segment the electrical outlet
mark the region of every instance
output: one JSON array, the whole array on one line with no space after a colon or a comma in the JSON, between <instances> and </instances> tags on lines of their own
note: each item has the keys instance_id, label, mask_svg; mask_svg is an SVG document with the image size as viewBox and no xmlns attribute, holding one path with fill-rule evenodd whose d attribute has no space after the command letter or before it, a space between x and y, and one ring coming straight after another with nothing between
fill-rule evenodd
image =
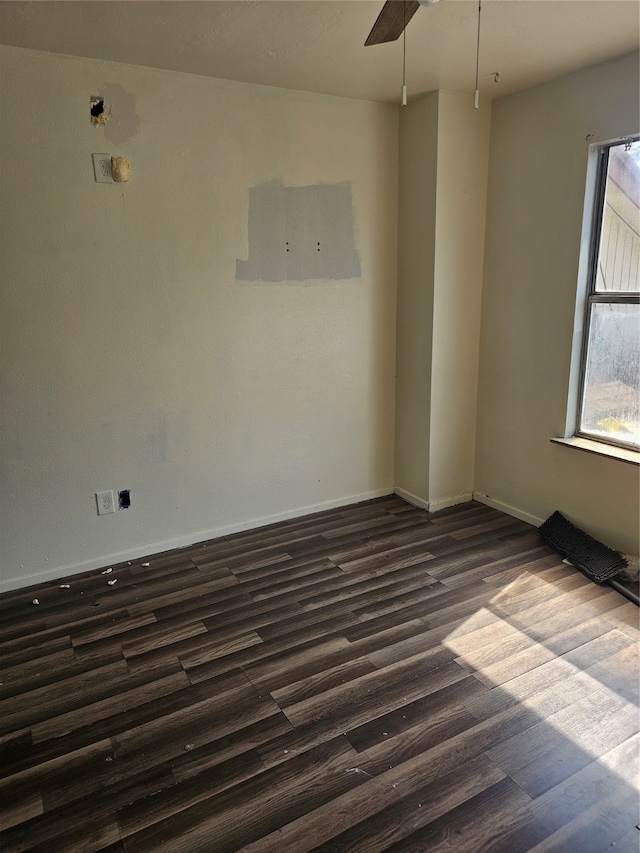
<instances>
[{"instance_id":1,"label":"electrical outlet","mask_svg":"<svg viewBox=\"0 0 640 853\"><path fill-rule=\"evenodd\" d=\"M94 154L92 156L93 160L95 179L96 182L100 182L113 183L111 158L110 154Z\"/></svg>"},{"instance_id":2,"label":"electrical outlet","mask_svg":"<svg viewBox=\"0 0 640 853\"><path fill-rule=\"evenodd\" d=\"M115 511L114 495L112 490L104 491L96 494L97 507L99 515L114 513Z\"/></svg>"}]
</instances>

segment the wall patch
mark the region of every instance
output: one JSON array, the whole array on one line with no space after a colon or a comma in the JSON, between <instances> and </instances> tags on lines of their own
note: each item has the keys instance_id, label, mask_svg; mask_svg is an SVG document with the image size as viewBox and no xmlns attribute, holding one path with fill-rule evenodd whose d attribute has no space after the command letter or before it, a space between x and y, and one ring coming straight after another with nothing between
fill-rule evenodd
<instances>
[{"instance_id":1,"label":"wall patch","mask_svg":"<svg viewBox=\"0 0 640 853\"><path fill-rule=\"evenodd\" d=\"M236 259L236 280L270 282L316 280L342 280L360 277L360 262L355 243L354 215L350 182L285 187L281 181L277 180L250 188L249 195L248 236L249 249L248 260Z\"/></svg>"},{"instance_id":2,"label":"wall patch","mask_svg":"<svg viewBox=\"0 0 640 853\"><path fill-rule=\"evenodd\" d=\"M119 145L129 142L138 134L140 120L136 110L136 101L135 96L127 92L122 86L115 84L107 84L101 93L110 115L110 121L104 125L105 131L105 139L110 142Z\"/></svg>"},{"instance_id":3,"label":"wall patch","mask_svg":"<svg viewBox=\"0 0 640 853\"><path fill-rule=\"evenodd\" d=\"M131 165L125 157L119 156L115 156L111 158L111 170L113 181L118 183L130 181Z\"/></svg>"}]
</instances>

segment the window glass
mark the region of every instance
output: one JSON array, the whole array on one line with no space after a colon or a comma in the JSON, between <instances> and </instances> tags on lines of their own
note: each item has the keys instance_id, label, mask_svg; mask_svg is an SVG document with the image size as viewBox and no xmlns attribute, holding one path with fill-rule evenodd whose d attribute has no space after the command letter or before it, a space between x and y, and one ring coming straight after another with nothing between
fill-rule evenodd
<instances>
[{"instance_id":1,"label":"window glass","mask_svg":"<svg viewBox=\"0 0 640 853\"><path fill-rule=\"evenodd\" d=\"M591 306L589 346L587 354L582 412L582 429L607 440L640 445L640 397L638 381L640 370L640 307L636 304L596 303Z\"/></svg>"},{"instance_id":2,"label":"window glass","mask_svg":"<svg viewBox=\"0 0 640 853\"><path fill-rule=\"evenodd\" d=\"M582 369L583 379L578 433L604 441L640 449L640 139L604 147L601 152L600 171L596 201L594 239L597 250L592 256L591 283L587 299L587 318Z\"/></svg>"},{"instance_id":3,"label":"window glass","mask_svg":"<svg viewBox=\"0 0 640 853\"><path fill-rule=\"evenodd\" d=\"M639 207L640 189L640 141L634 141L627 151L625 145L612 147L609 152L596 283L596 291L601 292L621 291L626 292L639 290L640 262L640 211Z\"/></svg>"}]
</instances>

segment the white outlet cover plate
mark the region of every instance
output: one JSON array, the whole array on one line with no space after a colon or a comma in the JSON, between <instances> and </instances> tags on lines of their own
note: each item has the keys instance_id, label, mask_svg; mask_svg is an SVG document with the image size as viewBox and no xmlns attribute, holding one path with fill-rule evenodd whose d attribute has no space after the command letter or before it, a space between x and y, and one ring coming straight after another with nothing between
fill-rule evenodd
<instances>
[{"instance_id":1,"label":"white outlet cover plate","mask_svg":"<svg viewBox=\"0 0 640 853\"><path fill-rule=\"evenodd\" d=\"M92 154L94 168L95 182L113 183L111 167L111 154L97 154Z\"/></svg>"},{"instance_id":2,"label":"white outlet cover plate","mask_svg":"<svg viewBox=\"0 0 640 853\"><path fill-rule=\"evenodd\" d=\"M112 490L111 490L98 493L96 493L96 498L98 513L100 515L115 513L115 508L114 495Z\"/></svg>"}]
</instances>

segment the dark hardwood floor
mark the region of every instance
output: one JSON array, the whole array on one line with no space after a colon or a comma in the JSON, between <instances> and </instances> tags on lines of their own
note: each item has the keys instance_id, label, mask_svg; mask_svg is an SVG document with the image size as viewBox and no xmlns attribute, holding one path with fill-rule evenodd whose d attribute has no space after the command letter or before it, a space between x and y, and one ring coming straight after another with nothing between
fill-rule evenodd
<instances>
[{"instance_id":1,"label":"dark hardwood floor","mask_svg":"<svg viewBox=\"0 0 640 853\"><path fill-rule=\"evenodd\" d=\"M593 584L542 544L534 527L473 502L430 515L393 496L228 537L139 561L0 596L2 852L61 853L270 853L467 851L475 853L638 851L638 608L610 588Z\"/></svg>"}]
</instances>

